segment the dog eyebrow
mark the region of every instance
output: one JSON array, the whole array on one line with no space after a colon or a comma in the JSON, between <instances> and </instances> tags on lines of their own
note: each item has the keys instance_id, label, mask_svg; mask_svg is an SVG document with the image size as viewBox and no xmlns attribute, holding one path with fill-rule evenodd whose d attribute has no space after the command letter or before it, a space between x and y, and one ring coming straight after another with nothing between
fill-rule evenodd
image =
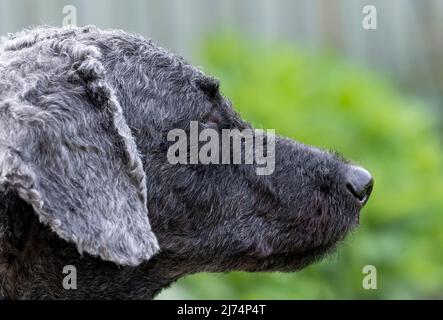
<instances>
[{"instance_id":1,"label":"dog eyebrow","mask_svg":"<svg viewBox=\"0 0 443 320\"><path fill-rule=\"evenodd\" d=\"M220 85L218 80L212 77L208 76L203 76L196 79L195 82L196 85L208 98L213 99L220 95L219 91L219 87Z\"/></svg>"}]
</instances>

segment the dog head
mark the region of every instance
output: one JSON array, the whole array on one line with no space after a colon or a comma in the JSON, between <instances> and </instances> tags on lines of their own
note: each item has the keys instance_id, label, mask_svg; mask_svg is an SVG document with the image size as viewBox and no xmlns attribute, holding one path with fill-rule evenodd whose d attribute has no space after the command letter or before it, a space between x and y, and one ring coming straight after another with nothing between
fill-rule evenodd
<instances>
[{"instance_id":1,"label":"dog head","mask_svg":"<svg viewBox=\"0 0 443 320\"><path fill-rule=\"evenodd\" d=\"M141 38L117 32L73 28L69 29L39 29L15 36L1 43L0 59L0 191L12 190L33 207L40 220L65 240L75 243L79 250L122 265L138 265L159 252L177 257L194 266L195 271L260 270L296 270L321 257L358 224L359 214L372 189L372 178L366 170L350 164L335 154L288 139L255 130L234 111L229 101L220 94L218 82L177 57ZM238 139L239 150L223 142L223 133L228 133L228 142Z\"/></svg>"}]
</instances>

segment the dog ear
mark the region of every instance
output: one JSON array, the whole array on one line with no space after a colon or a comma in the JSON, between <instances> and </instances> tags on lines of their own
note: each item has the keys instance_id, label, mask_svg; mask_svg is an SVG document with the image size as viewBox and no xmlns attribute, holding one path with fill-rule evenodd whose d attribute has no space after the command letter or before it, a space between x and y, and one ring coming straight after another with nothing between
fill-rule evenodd
<instances>
[{"instance_id":1,"label":"dog ear","mask_svg":"<svg viewBox=\"0 0 443 320\"><path fill-rule=\"evenodd\" d=\"M21 88L21 92L10 99L0 98L0 192L12 190L33 207L41 222L47 224L63 239L75 243L80 253L85 252L119 264L128 265L137 265L155 254L159 248L148 219L145 173L134 141L115 94L107 81L97 49L65 41L58 46L53 45L50 49L57 53L57 59L63 59L65 66L61 63L52 75L50 70L29 88L29 83ZM0 78L6 79L9 74L0 74Z\"/></svg>"}]
</instances>

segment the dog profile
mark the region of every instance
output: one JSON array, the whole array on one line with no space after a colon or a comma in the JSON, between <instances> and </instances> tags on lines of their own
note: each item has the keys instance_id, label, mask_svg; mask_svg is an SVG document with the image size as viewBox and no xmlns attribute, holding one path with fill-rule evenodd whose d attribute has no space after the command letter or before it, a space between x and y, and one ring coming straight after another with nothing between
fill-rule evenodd
<instances>
[{"instance_id":1,"label":"dog profile","mask_svg":"<svg viewBox=\"0 0 443 320\"><path fill-rule=\"evenodd\" d=\"M114 30L103 31L94 27L70 28L39 27L3 38L0 44L0 297L4 299L76 299L89 298L112 299L149 299L182 276L198 272L249 271L296 271L319 259L331 250L358 224L360 211L371 193L373 181L368 171L351 164L335 154L282 137L275 136L275 170L269 175L256 175L256 164L205 165L201 164L180 165L168 163L167 154L172 142L167 139L168 131L179 128L188 133L190 121L219 130L225 129L254 129L234 111L229 100L220 93L218 81L190 65L181 58L141 37ZM77 290L63 289L63 268L67 265L75 266L77 273Z\"/></svg>"}]
</instances>

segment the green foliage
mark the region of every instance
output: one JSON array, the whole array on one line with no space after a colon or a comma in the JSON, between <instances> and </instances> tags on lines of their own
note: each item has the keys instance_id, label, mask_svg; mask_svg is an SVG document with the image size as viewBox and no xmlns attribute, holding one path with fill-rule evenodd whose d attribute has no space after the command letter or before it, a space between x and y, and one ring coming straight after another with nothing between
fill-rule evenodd
<instances>
[{"instance_id":1,"label":"green foliage","mask_svg":"<svg viewBox=\"0 0 443 320\"><path fill-rule=\"evenodd\" d=\"M289 46L261 47L233 37L221 37L207 42L204 48L203 61L209 72L220 78L223 93L232 100L235 108L256 127L275 128L278 134L289 136L305 143L335 150L369 169L375 177L375 185L372 197L362 212L361 225L332 256L320 263L294 274L271 273L263 274L231 273L226 275L204 274L192 276L180 281L173 291L166 291L163 297L250 299L261 298L269 299L376 298L413 298L443 296L443 148L431 113L424 105L400 93L384 79L368 71L349 64L331 55L308 54ZM362 268L368 264L377 266L378 290L364 290L362 286Z\"/></svg>"}]
</instances>

